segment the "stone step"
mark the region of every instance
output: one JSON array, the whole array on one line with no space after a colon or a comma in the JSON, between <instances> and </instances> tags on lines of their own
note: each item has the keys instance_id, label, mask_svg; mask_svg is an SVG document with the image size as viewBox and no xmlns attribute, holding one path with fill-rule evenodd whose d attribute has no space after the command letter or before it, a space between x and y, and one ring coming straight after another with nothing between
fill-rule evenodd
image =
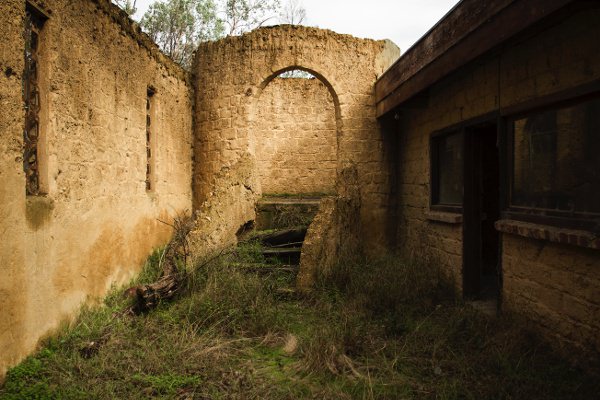
<instances>
[{"instance_id":1,"label":"stone step","mask_svg":"<svg viewBox=\"0 0 600 400\"><path fill-rule=\"evenodd\" d=\"M250 263L243 263L241 264L232 264L231 267L237 269L241 271L255 273L263 274L282 273L289 274L287 273L296 274L299 269L298 265L289 264L277 265L272 266L270 265Z\"/></svg>"},{"instance_id":2,"label":"stone step","mask_svg":"<svg viewBox=\"0 0 600 400\"><path fill-rule=\"evenodd\" d=\"M308 226L316 214L320 203L320 197L313 196L309 197L298 196L290 197L282 197L266 196L258 201L256 207L256 223L255 228L259 230L293 228L299 226Z\"/></svg>"},{"instance_id":3,"label":"stone step","mask_svg":"<svg viewBox=\"0 0 600 400\"><path fill-rule=\"evenodd\" d=\"M258 201L258 205L264 206L275 205L301 205L318 206L322 197L276 197L266 196Z\"/></svg>"},{"instance_id":4,"label":"stone step","mask_svg":"<svg viewBox=\"0 0 600 400\"><path fill-rule=\"evenodd\" d=\"M296 298L298 296L298 292L295 288L287 287L282 287L284 288L280 288L276 289L276 293L275 293L278 298L284 300L288 300Z\"/></svg>"},{"instance_id":5,"label":"stone step","mask_svg":"<svg viewBox=\"0 0 600 400\"><path fill-rule=\"evenodd\" d=\"M307 231L307 227L295 227L290 229L271 231L273 230L256 232L252 235L251 240L257 240L264 245L270 247L293 247L299 245L301 245L304 240Z\"/></svg>"},{"instance_id":6,"label":"stone step","mask_svg":"<svg viewBox=\"0 0 600 400\"><path fill-rule=\"evenodd\" d=\"M262 252L266 258L274 258L286 264L299 265L301 252L301 247L285 247L281 248L265 247Z\"/></svg>"}]
</instances>

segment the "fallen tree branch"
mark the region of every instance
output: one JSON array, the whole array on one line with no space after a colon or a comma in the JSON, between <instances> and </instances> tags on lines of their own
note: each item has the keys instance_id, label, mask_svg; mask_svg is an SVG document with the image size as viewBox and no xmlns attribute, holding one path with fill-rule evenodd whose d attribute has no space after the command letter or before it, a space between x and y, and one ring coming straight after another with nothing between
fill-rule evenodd
<instances>
[{"instance_id":1,"label":"fallen tree branch","mask_svg":"<svg viewBox=\"0 0 600 400\"><path fill-rule=\"evenodd\" d=\"M150 284L129 288L124 294L134 298L134 303L130 308L136 315L147 311L155 307L162 301L169 300L175 296L182 287L187 278L186 267L189 257L189 248L188 237L193 228L194 224L192 218L187 214L181 214L174 218L173 225L159 220L161 222L172 227L174 231L172 238L163 251L159 261L159 268L161 272L159 279L155 282Z\"/></svg>"},{"instance_id":2,"label":"fallen tree branch","mask_svg":"<svg viewBox=\"0 0 600 400\"><path fill-rule=\"evenodd\" d=\"M169 300L175 296L180 288L181 288L185 278L185 274L173 274L161 277L159 280L151 284L138 287L135 288L135 303L132 309L134 313L139 314L156 307L160 302Z\"/></svg>"}]
</instances>

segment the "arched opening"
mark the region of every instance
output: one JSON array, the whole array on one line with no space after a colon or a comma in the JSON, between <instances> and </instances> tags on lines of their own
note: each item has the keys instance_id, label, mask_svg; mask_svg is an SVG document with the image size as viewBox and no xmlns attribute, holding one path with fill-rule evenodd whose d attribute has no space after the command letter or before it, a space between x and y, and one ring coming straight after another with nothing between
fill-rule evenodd
<instances>
[{"instance_id":1,"label":"arched opening","mask_svg":"<svg viewBox=\"0 0 600 400\"><path fill-rule=\"evenodd\" d=\"M290 67L272 74L260 86L254 104L252 115L251 141L257 163L257 173L263 195L304 195L327 194L334 192L337 167L339 119L339 105L337 97L330 83L316 72L300 67Z\"/></svg>"}]
</instances>

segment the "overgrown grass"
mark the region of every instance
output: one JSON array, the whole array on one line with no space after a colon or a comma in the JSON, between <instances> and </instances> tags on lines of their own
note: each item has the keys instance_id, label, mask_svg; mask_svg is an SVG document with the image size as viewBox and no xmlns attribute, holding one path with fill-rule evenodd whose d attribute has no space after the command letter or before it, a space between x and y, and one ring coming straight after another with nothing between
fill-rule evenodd
<instances>
[{"instance_id":1,"label":"overgrown grass","mask_svg":"<svg viewBox=\"0 0 600 400\"><path fill-rule=\"evenodd\" d=\"M163 304L148 314L137 316L122 313L128 302L117 289L108 296L103 307L84 310L77 321L46 342L40 351L9 371L6 382L0 393L2 399L224 398L253 399L371 399L437 398L442 399L535 399L594 398L600 391L597 381L562 361L536 337L509 318L491 319L479 315L469 307L453 300L452 290L437 269L392 258L376 262L347 263L334 270L332 275L319 281L318 290L306 297L282 295L280 289L292 285L294 277L284 272L246 272L238 266L244 263L264 263L259 247L250 244L193 272L186 289L174 303ZM159 253L155 253L140 278L147 283L157 277Z\"/></svg>"},{"instance_id":2,"label":"overgrown grass","mask_svg":"<svg viewBox=\"0 0 600 400\"><path fill-rule=\"evenodd\" d=\"M282 229L305 226L304 227L309 226L313 219L314 215L311 213L307 212L306 207L293 205L276 205L274 207L272 225L278 229Z\"/></svg>"}]
</instances>

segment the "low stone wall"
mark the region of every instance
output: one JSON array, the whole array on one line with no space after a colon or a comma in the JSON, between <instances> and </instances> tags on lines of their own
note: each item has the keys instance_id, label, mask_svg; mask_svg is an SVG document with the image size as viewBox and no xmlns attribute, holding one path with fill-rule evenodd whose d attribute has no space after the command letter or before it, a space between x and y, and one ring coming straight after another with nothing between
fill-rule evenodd
<instances>
[{"instance_id":1,"label":"low stone wall","mask_svg":"<svg viewBox=\"0 0 600 400\"><path fill-rule=\"evenodd\" d=\"M255 203L259 197L257 189L258 183L255 172L256 168L255 159L249 153L240 158L236 164L230 168L226 167L219 172L217 179L220 183L199 208L195 211L196 229L192 231L190 237L192 254L198 260L213 256L220 251L230 246L237 244L237 233L246 223L250 223L256 219Z\"/></svg>"},{"instance_id":2,"label":"low stone wall","mask_svg":"<svg viewBox=\"0 0 600 400\"><path fill-rule=\"evenodd\" d=\"M338 262L351 262L364 254L364 238L361 233L360 227L361 203L361 194L356 167L348 166L341 171L337 180L338 195L323 198L321 202L317 213L309 227L302 246L299 272L296 283L298 289L302 291L308 291L312 289L319 278L328 276Z\"/></svg>"}]
</instances>

